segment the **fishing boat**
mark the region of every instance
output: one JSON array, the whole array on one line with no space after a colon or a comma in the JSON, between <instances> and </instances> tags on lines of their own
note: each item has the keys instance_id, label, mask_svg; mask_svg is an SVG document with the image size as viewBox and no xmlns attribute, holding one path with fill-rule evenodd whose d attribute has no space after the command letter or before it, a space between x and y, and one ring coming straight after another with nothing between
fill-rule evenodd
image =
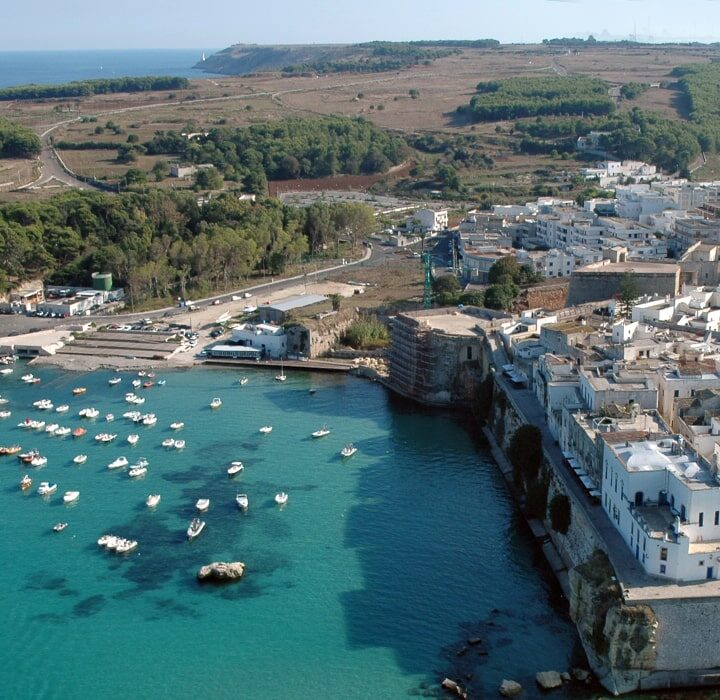
<instances>
[{"instance_id":1,"label":"fishing boat","mask_svg":"<svg viewBox=\"0 0 720 700\"><path fill-rule=\"evenodd\" d=\"M246 385L249 381L249 378L247 377L241 377L239 380L239 384L242 386Z\"/></svg>"},{"instance_id":2,"label":"fishing boat","mask_svg":"<svg viewBox=\"0 0 720 700\"><path fill-rule=\"evenodd\" d=\"M106 422L111 422L115 420L114 414L110 413L109 413L105 415L105 418Z\"/></svg>"},{"instance_id":3,"label":"fishing boat","mask_svg":"<svg viewBox=\"0 0 720 700\"><path fill-rule=\"evenodd\" d=\"M139 435L135 434L130 434L127 438L127 442L131 445L136 445L139 440Z\"/></svg>"},{"instance_id":4,"label":"fishing boat","mask_svg":"<svg viewBox=\"0 0 720 700\"><path fill-rule=\"evenodd\" d=\"M0 411L0 419L5 419L11 416L12 415L11 411L7 410L2 410L4 411Z\"/></svg>"},{"instance_id":5,"label":"fishing boat","mask_svg":"<svg viewBox=\"0 0 720 700\"><path fill-rule=\"evenodd\" d=\"M187 536L189 540L191 540L198 536L201 533L205 526L205 521L203 521L198 518L194 518L191 522L187 530Z\"/></svg>"},{"instance_id":6,"label":"fishing boat","mask_svg":"<svg viewBox=\"0 0 720 700\"><path fill-rule=\"evenodd\" d=\"M196 508L199 512L203 512L207 511L210 505L210 500L206 498L200 498L196 503Z\"/></svg>"},{"instance_id":7,"label":"fishing boat","mask_svg":"<svg viewBox=\"0 0 720 700\"><path fill-rule=\"evenodd\" d=\"M34 467L42 467L46 465L48 461L47 457L39 455L31 460L30 465Z\"/></svg>"},{"instance_id":8,"label":"fishing boat","mask_svg":"<svg viewBox=\"0 0 720 700\"><path fill-rule=\"evenodd\" d=\"M87 431L85 428L79 427L75 429L72 432L73 437L81 437L85 435Z\"/></svg>"},{"instance_id":9,"label":"fishing boat","mask_svg":"<svg viewBox=\"0 0 720 700\"><path fill-rule=\"evenodd\" d=\"M357 451L357 449L352 443L348 443L348 444L344 446L340 452L341 457L346 458L352 457Z\"/></svg>"},{"instance_id":10,"label":"fishing boat","mask_svg":"<svg viewBox=\"0 0 720 700\"><path fill-rule=\"evenodd\" d=\"M244 470L244 464L240 461L233 461L230 466L227 470L228 476L234 476Z\"/></svg>"},{"instance_id":11,"label":"fishing boat","mask_svg":"<svg viewBox=\"0 0 720 700\"><path fill-rule=\"evenodd\" d=\"M237 505L241 510L246 511L249 506L249 502L247 494L242 493L238 493L235 500Z\"/></svg>"},{"instance_id":12,"label":"fishing boat","mask_svg":"<svg viewBox=\"0 0 720 700\"><path fill-rule=\"evenodd\" d=\"M181 439L182 440L176 440L174 441L174 445L175 449L179 450L184 449L186 445L186 441Z\"/></svg>"},{"instance_id":13,"label":"fishing boat","mask_svg":"<svg viewBox=\"0 0 720 700\"><path fill-rule=\"evenodd\" d=\"M321 427L321 428L315 431L311 434L312 438L320 438L329 435L331 431L329 429L326 424Z\"/></svg>"},{"instance_id":14,"label":"fishing boat","mask_svg":"<svg viewBox=\"0 0 720 700\"><path fill-rule=\"evenodd\" d=\"M285 492L280 492L275 495L274 501L279 505L284 505L287 503L288 499L288 494Z\"/></svg>"},{"instance_id":15,"label":"fishing boat","mask_svg":"<svg viewBox=\"0 0 720 700\"><path fill-rule=\"evenodd\" d=\"M175 443L174 439L172 438L166 438L161 443L163 447L169 448L174 447Z\"/></svg>"},{"instance_id":16,"label":"fishing boat","mask_svg":"<svg viewBox=\"0 0 720 700\"><path fill-rule=\"evenodd\" d=\"M66 504L70 504L75 502L79 499L80 493L79 491L67 491L63 496L63 502Z\"/></svg>"},{"instance_id":17,"label":"fishing boat","mask_svg":"<svg viewBox=\"0 0 720 700\"><path fill-rule=\"evenodd\" d=\"M79 454L73 458L73 462L76 464L84 464L87 460L87 455L83 454Z\"/></svg>"},{"instance_id":18,"label":"fishing boat","mask_svg":"<svg viewBox=\"0 0 720 700\"><path fill-rule=\"evenodd\" d=\"M152 494L147 496L146 503L147 507L151 508L155 508L159 503L161 499L161 494Z\"/></svg>"},{"instance_id":19,"label":"fishing boat","mask_svg":"<svg viewBox=\"0 0 720 700\"><path fill-rule=\"evenodd\" d=\"M128 473L129 477L134 478L144 476L147 472L147 466L135 465L130 469Z\"/></svg>"},{"instance_id":20,"label":"fishing boat","mask_svg":"<svg viewBox=\"0 0 720 700\"><path fill-rule=\"evenodd\" d=\"M214 397L210 403L210 408L215 409L219 408L222 404L222 400L220 398L216 397L215 399Z\"/></svg>"},{"instance_id":21,"label":"fishing boat","mask_svg":"<svg viewBox=\"0 0 720 700\"><path fill-rule=\"evenodd\" d=\"M87 389L84 387L77 387L72 389L72 394L75 395L81 395L85 393L86 393Z\"/></svg>"},{"instance_id":22,"label":"fishing boat","mask_svg":"<svg viewBox=\"0 0 720 700\"><path fill-rule=\"evenodd\" d=\"M38 494L42 496L49 495L53 493L57 490L57 483L51 483L43 481L38 488Z\"/></svg>"},{"instance_id":23,"label":"fishing boat","mask_svg":"<svg viewBox=\"0 0 720 700\"><path fill-rule=\"evenodd\" d=\"M60 437L65 437L71 434L71 429L68 427L60 427L54 432L55 436Z\"/></svg>"},{"instance_id":24,"label":"fishing boat","mask_svg":"<svg viewBox=\"0 0 720 700\"><path fill-rule=\"evenodd\" d=\"M56 407L55 410L58 413L64 413L68 411L69 411L70 406L66 404L63 404Z\"/></svg>"},{"instance_id":25,"label":"fishing boat","mask_svg":"<svg viewBox=\"0 0 720 700\"><path fill-rule=\"evenodd\" d=\"M60 532L64 530L68 525L68 523L66 522L57 522L53 527L53 531L56 532Z\"/></svg>"},{"instance_id":26,"label":"fishing boat","mask_svg":"<svg viewBox=\"0 0 720 700\"><path fill-rule=\"evenodd\" d=\"M116 469L123 468L127 466L129 462L127 458L123 456L117 458L113 461L108 464L108 469Z\"/></svg>"},{"instance_id":27,"label":"fishing boat","mask_svg":"<svg viewBox=\"0 0 720 700\"><path fill-rule=\"evenodd\" d=\"M121 377L115 377L108 380L108 384L112 386L116 385L120 383L121 383L122 379Z\"/></svg>"},{"instance_id":28,"label":"fishing boat","mask_svg":"<svg viewBox=\"0 0 720 700\"><path fill-rule=\"evenodd\" d=\"M134 540L123 539L118 544L115 551L119 554L125 554L135 550L138 546L138 542Z\"/></svg>"},{"instance_id":29,"label":"fishing boat","mask_svg":"<svg viewBox=\"0 0 720 700\"><path fill-rule=\"evenodd\" d=\"M24 491L29 489L32 485L32 479L31 479L28 474L24 475L20 482L20 488Z\"/></svg>"},{"instance_id":30,"label":"fishing boat","mask_svg":"<svg viewBox=\"0 0 720 700\"><path fill-rule=\"evenodd\" d=\"M171 424L170 425L170 429L175 430L179 430L183 428L185 424L183 423L185 422L175 422Z\"/></svg>"}]
</instances>

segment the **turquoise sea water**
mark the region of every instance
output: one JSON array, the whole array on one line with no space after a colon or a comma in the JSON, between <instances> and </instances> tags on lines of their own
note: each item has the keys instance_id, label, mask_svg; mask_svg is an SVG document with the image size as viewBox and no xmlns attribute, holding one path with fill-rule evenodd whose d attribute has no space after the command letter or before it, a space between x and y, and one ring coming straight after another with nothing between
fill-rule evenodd
<instances>
[{"instance_id":1,"label":"turquoise sea water","mask_svg":"<svg viewBox=\"0 0 720 700\"><path fill-rule=\"evenodd\" d=\"M444 675L472 674L473 697L493 696L502 677L520 680L536 698L532 679L536 670L568 668L576 642L574 628L552 601L558 596L506 491L497 468L454 416L424 411L391 398L381 386L356 378L291 373L284 385L273 381L273 373L253 371L246 387L237 385L237 372L213 369L163 373L167 386L137 391L148 398L140 409L160 417L155 427L134 426L120 416L132 407L123 400L135 375L124 372L122 384L110 388L108 371L80 375L35 368L43 383L32 387L21 383L22 365L0 381L0 393L8 399L12 417L0 423L0 443L40 449L50 460L44 469L27 469L14 457L0 457L0 500L4 517L0 542L0 679L4 697L21 698L237 698L398 698L430 692ZM199 585L194 577L198 566L219 559L244 561L248 567L243 581L223 586ZM84 439L56 438L15 427L26 416L89 429ZM140 540L139 550L122 558L100 549L95 540L106 531ZM138 481L105 466L121 454L150 459L149 474ZM191 543L184 534L199 497L211 498L205 531ZM175 420L184 420L185 451L167 451L159 445ZM30 405L40 397L72 406L68 414L40 412ZM58 492L47 500L34 491L42 479L59 483ZM233 481L225 474L229 461L242 459L246 471ZM249 494L250 510L243 516L233 503L237 490ZM87 405L99 408L101 418L85 422L76 412ZM110 446L94 443L93 435L109 430L119 436ZM61 504L65 490L80 490L80 501L72 507ZM343 463L338 451L351 440L360 451ZM22 494L17 484L26 471L34 478L33 489ZM154 513L143 504L148 493L163 494ZM279 509L272 498L280 489L289 492L288 506ZM326 422L332 433L315 441L309 434ZM477 636L484 642L462 653L466 638ZM82 451L90 457L82 467L74 465L71 458ZM70 525L63 533L53 533L52 524L65 520ZM214 412L208 405L213 396L222 397L223 406ZM132 431L142 436L134 448L124 441ZM71 396L71 388L80 385L89 389L83 397ZM271 423L274 432L264 437L257 428ZM102 417L109 411L117 417L109 425Z\"/></svg>"}]
</instances>

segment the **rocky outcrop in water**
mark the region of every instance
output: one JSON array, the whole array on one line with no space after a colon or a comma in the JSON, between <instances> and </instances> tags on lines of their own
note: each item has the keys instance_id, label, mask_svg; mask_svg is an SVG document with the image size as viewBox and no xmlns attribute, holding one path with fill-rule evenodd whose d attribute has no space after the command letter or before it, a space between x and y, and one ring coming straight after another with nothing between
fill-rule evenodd
<instances>
[{"instance_id":1,"label":"rocky outcrop in water","mask_svg":"<svg viewBox=\"0 0 720 700\"><path fill-rule=\"evenodd\" d=\"M501 696L506 697L514 697L518 695L522 692L522 688L521 684L515 681L504 679L499 688L499 692Z\"/></svg>"},{"instance_id":2,"label":"rocky outcrop in water","mask_svg":"<svg viewBox=\"0 0 720 700\"><path fill-rule=\"evenodd\" d=\"M199 569L197 575L198 579L202 581L206 580L225 581L239 580L244 575L245 564L242 562L214 562L208 565L203 566Z\"/></svg>"},{"instance_id":3,"label":"rocky outcrop in water","mask_svg":"<svg viewBox=\"0 0 720 700\"><path fill-rule=\"evenodd\" d=\"M576 567L569 572L571 590L570 605L570 616L577 626L580 637L594 671L604 686L615 693L629 692L638 688L641 678L656 667L656 642L657 618L649 605L629 605L625 604L611 565L603 552L596 552L588 562Z\"/></svg>"},{"instance_id":4,"label":"rocky outcrop in water","mask_svg":"<svg viewBox=\"0 0 720 700\"><path fill-rule=\"evenodd\" d=\"M536 682L543 690L551 690L562 686L563 682L560 672L555 671L545 671L536 673Z\"/></svg>"}]
</instances>

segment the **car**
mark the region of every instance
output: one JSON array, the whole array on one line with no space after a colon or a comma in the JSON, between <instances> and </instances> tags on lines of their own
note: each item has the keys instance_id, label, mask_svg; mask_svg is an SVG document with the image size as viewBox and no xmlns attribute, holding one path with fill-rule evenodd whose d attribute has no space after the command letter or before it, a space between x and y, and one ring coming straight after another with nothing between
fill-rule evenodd
<instances>
[{"instance_id":1,"label":"car","mask_svg":"<svg viewBox=\"0 0 720 700\"><path fill-rule=\"evenodd\" d=\"M212 302L212 305L219 305L221 304L221 300L219 299L217 299Z\"/></svg>"},{"instance_id":2,"label":"car","mask_svg":"<svg viewBox=\"0 0 720 700\"><path fill-rule=\"evenodd\" d=\"M210 337L212 338L216 338L223 334L223 330L221 329L215 329L210 333Z\"/></svg>"},{"instance_id":3,"label":"car","mask_svg":"<svg viewBox=\"0 0 720 700\"><path fill-rule=\"evenodd\" d=\"M239 295L232 295L231 300L234 301L238 301L242 300L243 297Z\"/></svg>"},{"instance_id":4,"label":"car","mask_svg":"<svg viewBox=\"0 0 720 700\"><path fill-rule=\"evenodd\" d=\"M252 293L248 292L245 292L243 295L243 297L247 299L252 297Z\"/></svg>"}]
</instances>

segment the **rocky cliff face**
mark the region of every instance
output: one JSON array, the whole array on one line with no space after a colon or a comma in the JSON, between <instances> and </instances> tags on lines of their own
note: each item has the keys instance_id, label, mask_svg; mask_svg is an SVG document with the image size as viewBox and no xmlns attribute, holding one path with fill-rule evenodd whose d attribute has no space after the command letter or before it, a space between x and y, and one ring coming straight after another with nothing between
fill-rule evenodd
<instances>
[{"instance_id":1,"label":"rocky cliff face","mask_svg":"<svg viewBox=\"0 0 720 700\"><path fill-rule=\"evenodd\" d=\"M602 684L610 691L619 694L637 689L642 678L656 668L656 632L658 624L655 613L649 605L625 605L611 566L605 554L598 551L589 560L570 571L571 596L570 601L570 615L576 626L591 665Z\"/></svg>"}]
</instances>

